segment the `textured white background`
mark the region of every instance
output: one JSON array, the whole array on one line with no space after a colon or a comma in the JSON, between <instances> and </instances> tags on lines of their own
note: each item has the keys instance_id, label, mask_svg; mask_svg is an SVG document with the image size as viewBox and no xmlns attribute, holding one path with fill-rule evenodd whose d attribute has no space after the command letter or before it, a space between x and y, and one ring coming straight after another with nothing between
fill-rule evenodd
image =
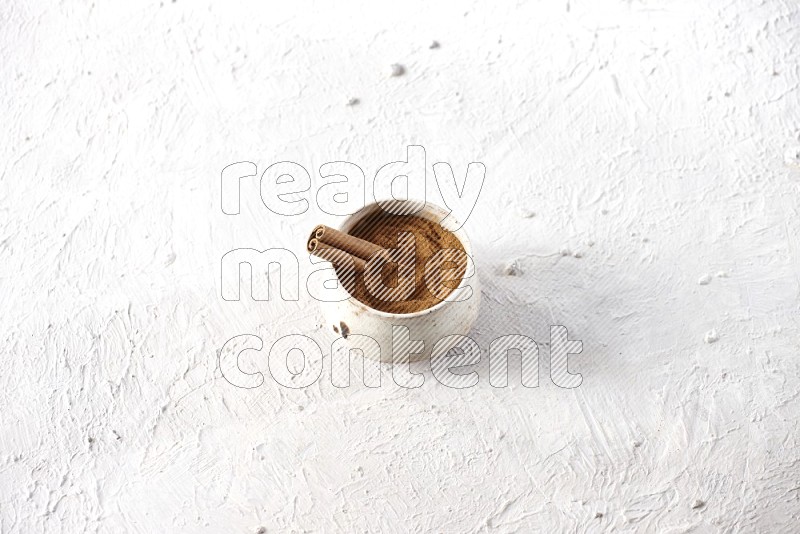
<instances>
[{"instance_id":1,"label":"textured white background","mask_svg":"<svg viewBox=\"0 0 800 534\"><path fill-rule=\"evenodd\" d=\"M0 241L0 529L4 532L276 532L524 532L529 531L792 532L800 515L800 166L799 109L800 9L795 1L565 1L513 5L486 0L456 6L433 2L244 4L193 2L10 2L0 6L1 170ZM260 203L257 180L244 181L242 215L228 217L220 211L219 171L234 161L251 160L262 170L278 160L299 161L319 184L318 166L327 161L352 160L371 177L381 165L404 157L408 143L426 147L429 165L446 160L461 177L471 160L487 165L486 185L467 228L476 249L484 302L473 334L485 349L496 335L521 332L545 343L549 324L564 324L585 349L570 362L585 380L577 390L558 389L544 375L539 389L524 389L514 377L506 390L489 387L485 356L479 386L466 390L445 389L428 373L420 390L402 390L385 374L382 389L332 387L328 364L316 386L290 391L270 379L256 391L235 389L219 375L215 354L230 336L259 334L267 347L282 334L303 333L329 344L317 306L303 291L299 302L223 302L218 287L220 257L234 247L286 247L301 253L307 231L316 222L338 223L315 208L299 218L277 218ZM266 355L249 355L241 365L266 371ZM517 258L523 274L504 276L503 266ZM405 76L388 77L388 64L405 64ZM429 200L438 201L435 182L428 180ZM720 341L703 342L713 328Z\"/></svg>"}]
</instances>

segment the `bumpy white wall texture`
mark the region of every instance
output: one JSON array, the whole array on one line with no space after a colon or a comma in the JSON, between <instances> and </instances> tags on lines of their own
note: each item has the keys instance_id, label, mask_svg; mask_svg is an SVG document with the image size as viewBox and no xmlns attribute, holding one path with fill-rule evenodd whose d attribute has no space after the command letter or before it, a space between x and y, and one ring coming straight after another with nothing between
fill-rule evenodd
<instances>
[{"instance_id":1,"label":"bumpy white wall texture","mask_svg":"<svg viewBox=\"0 0 800 534\"><path fill-rule=\"evenodd\" d=\"M238 3L156 2L5 2L0 9L1 158L0 163L0 362L0 529L4 532L524 532L529 531L792 532L800 515L800 298L800 9L794 1L646 1L474 2L457 6L434 2ZM249 159L262 171L274 161L293 160L308 168L317 188L321 163L340 159L358 163L370 178L381 165L402 158L409 143L426 147L429 165L446 160L462 176L470 160L487 165L486 185L467 228L476 250L484 301L473 335L485 349L498 334L523 333L541 342L544 371L539 389L524 389L513 375L508 389L491 388L485 357L476 388L446 389L425 370L425 385L413 391L397 387L385 368L382 388L332 386L327 362L320 382L302 391L280 387L269 376L261 388L245 391L229 385L217 369L216 351L235 334L254 333L268 346L281 335L300 333L329 344L317 307L304 290L298 302L223 302L218 287L220 257L234 247L286 247L300 254L310 226L339 221L314 207L298 218L276 217L260 204L257 179L243 183L241 216L227 216L220 210L219 177L224 165ZM584 376L579 389L560 389L547 379L547 333L550 324L563 324L584 349L569 365ZM241 366L266 371L266 355L247 353ZM406 67L403 76L388 75L392 63ZM436 184L429 180L429 200L438 201Z\"/></svg>"}]
</instances>

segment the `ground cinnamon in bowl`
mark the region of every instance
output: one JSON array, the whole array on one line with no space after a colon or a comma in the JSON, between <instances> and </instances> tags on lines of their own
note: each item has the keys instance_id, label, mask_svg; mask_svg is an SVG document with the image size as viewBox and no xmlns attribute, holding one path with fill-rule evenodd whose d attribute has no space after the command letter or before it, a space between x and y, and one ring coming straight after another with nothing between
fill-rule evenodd
<instances>
[{"instance_id":1,"label":"ground cinnamon in bowl","mask_svg":"<svg viewBox=\"0 0 800 534\"><path fill-rule=\"evenodd\" d=\"M395 302L381 300L372 295L367 289L362 278L357 276L352 293L353 297L370 307L383 312L403 314L413 313L432 307L439 303L442 299L431 293L425 282L425 266L429 258L442 249L455 249L465 254L464 246L455 235L436 222L412 215L395 215L379 211L358 221L348 234L378 245L385 249L397 248L398 242L398 233L409 232L414 235L416 248L415 267L415 290L408 299ZM457 287L466 270L466 264L457 265L452 262L445 262L441 268L456 268L456 278L442 283L449 289L448 294ZM389 266L383 270L384 283L389 287L395 287L397 283L397 272Z\"/></svg>"}]
</instances>

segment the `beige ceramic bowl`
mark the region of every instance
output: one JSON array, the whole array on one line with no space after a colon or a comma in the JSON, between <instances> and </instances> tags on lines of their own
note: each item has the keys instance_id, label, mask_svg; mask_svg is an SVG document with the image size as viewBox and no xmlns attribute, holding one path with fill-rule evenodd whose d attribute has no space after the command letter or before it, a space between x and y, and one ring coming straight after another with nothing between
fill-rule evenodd
<instances>
[{"instance_id":1,"label":"beige ceramic bowl","mask_svg":"<svg viewBox=\"0 0 800 534\"><path fill-rule=\"evenodd\" d=\"M453 335L467 335L477 317L480 298L479 280L474 267L474 261L470 260L467 269L467 275L456 289L444 300L432 307L409 314L390 313L374 309L352 297L340 302L320 302L329 333L345 337L344 342L347 347L361 349L365 357L389 362L393 360L392 351L393 327L407 327L410 340L420 340L424 342L424 350L405 356L409 344L398 343L398 354L394 357L395 361L402 361L408 358L413 361L429 358L433 347L441 339ZM473 259L473 250L469 239L460 224L451 217L441 225L456 235L469 257ZM360 221L383 209L376 203L372 203L344 221L340 229L347 233ZM429 203L413 215L439 223L449 214L447 210ZM400 209L401 205L408 205L408 201L384 201L382 205ZM438 350L446 350L455 345L457 340L445 340ZM367 336L375 340L376 344L361 336Z\"/></svg>"}]
</instances>

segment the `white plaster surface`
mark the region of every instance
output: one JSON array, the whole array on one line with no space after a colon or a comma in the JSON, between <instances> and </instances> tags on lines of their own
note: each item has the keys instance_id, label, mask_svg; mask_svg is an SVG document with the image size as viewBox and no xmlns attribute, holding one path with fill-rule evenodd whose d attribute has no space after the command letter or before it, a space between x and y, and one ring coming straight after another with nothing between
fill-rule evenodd
<instances>
[{"instance_id":1,"label":"white plaster surface","mask_svg":"<svg viewBox=\"0 0 800 534\"><path fill-rule=\"evenodd\" d=\"M800 511L800 165L800 71L800 9L796 1L687 1L433 2L351 3L63 2L11 0L0 5L0 71L2 139L0 169L0 531L5 532L427 532L796 532ZM269 377L261 388L243 391L228 384L217 369L217 352L231 336L259 335L267 347L280 336L299 332L329 344L317 306L303 290L299 302L224 302L218 288L220 257L235 247L286 247L300 253L311 225L339 221L313 207L301 217L276 217L259 200L257 179L243 182L241 215L229 217L220 211L220 170L243 159L264 168L283 159L303 164L319 186L318 166L327 161L352 160L371 177L381 165L402 158L409 143L426 147L429 165L447 160L462 177L468 162L481 160L487 167L486 185L466 228L476 250L484 297L474 336L484 348L498 335L523 332L546 346L549 324L563 324L584 349L569 365L584 378L578 389L559 389L547 378L545 357L540 388L525 389L515 374L505 390L490 387L485 357L478 386L463 391L444 387L427 371L421 389L398 388L386 368L381 389L332 387L327 361L320 382L301 391L280 387ZM266 371L266 354L248 353L241 366ZM429 199L438 202L436 183L428 181ZM404 65L402 76L388 76L392 64Z\"/></svg>"}]
</instances>

